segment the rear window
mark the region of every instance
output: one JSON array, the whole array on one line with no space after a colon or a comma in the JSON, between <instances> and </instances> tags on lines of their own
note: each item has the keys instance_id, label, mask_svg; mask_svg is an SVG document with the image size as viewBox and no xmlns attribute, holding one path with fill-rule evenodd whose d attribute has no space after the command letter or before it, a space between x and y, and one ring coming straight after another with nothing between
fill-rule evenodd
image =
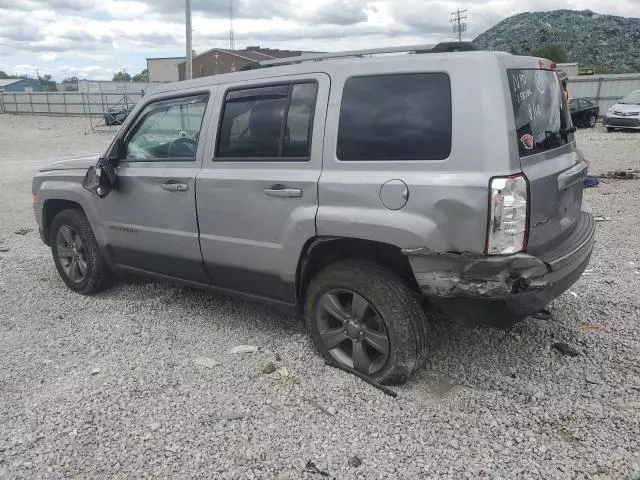
<instances>
[{"instance_id":1,"label":"rear window","mask_svg":"<svg viewBox=\"0 0 640 480\"><path fill-rule=\"evenodd\" d=\"M568 129L567 106L565 102L562 89L556 73L548 70L530 69L520 69L516 70L508 70L508 74L513 108L517 132L517 140L521 157L546 151L563 146L572 140L572 136Z\"/></svg>"},{"instance_id":2,"label":"rear window","mask_svg":"<svg viewBox=\"0 0 640 480\"><path fill-rule=\"evenodd\" d=\"M442 160L449 156L451 149L451 94L449 76L443 73L413 73L354 77L347 79L344 88L340 113L337 144L337 157L344 161Z\"/></svg>"}]
</instances>

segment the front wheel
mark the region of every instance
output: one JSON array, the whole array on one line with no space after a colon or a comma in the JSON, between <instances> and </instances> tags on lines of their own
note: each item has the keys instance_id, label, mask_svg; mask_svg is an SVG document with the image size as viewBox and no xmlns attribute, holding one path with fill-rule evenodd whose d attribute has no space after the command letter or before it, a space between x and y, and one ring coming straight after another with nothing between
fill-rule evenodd
<instances>
[{"instance_id":1,"label":"front wheel","mask_svg":"<svg viewBox=\"0 0 640 480\"><path fill-rule=\"evenodd\" d=\"M50 242L55 264L61 278L70 289L82 294L92 294L98 292L106 286L111 276L109 268L100 253L98 245L87 218L80 210L68 209L61 212L54 218L51 228Z\"/></svg>"},{"instance_id":2,"label":"front wheel","mask_svg":"<svg viewBox=\"0 0 640 480\"><path fill-rule=\"evenodd\" d=\"M613 132L615 129L611 127L607 127L606 130L607 128L607 132Z\"/></svg>"},{"instance_id":3,"label":"front wheel","mask_svg":"<svg viewBox=\"0 0 640 480\"><path fill-rule=\"evenodd\" d=\"M588 125L590 128L594 128L597 122L597 117L595 114L591 114L588 120Z\"/></svg>"},{"instance_id":4,"label":"front wheel","mask_svg":"<svg viewBox=\"0 0 640 480\"><path fill-rule=\"evenodd\" d=\"M427 347L427 319L415 293L396 275L387 269L373 262L364 260L349 260L332 265L323 270L312 280L306 295L305 310L308 330L317 349L327 360L353 368L381 383L390 384L402 383L424 364Z\"/></svg>"}]
</instances>

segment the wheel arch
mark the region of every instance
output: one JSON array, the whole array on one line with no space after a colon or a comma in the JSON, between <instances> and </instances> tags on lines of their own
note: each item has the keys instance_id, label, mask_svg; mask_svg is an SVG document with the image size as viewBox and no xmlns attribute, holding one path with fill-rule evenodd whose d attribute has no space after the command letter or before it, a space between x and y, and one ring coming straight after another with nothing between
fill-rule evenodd
<instances>
[{"instance_id":1,"label":"wheel arch","mask_svg":"<svg viewBox=\"0 0 640 480\"><path fill-rule=\"evenodd\" d=\"M43 240L50 247L50 241L51 227L54 219L62 210L73 209L81 211L86 217L86 213L80 204L80 203L74 201L61 199L49 199L44 202L43 207L42 218Z\"/></svg>"},{"instance_id":2,"label":"wheel arch","mask_svg":"<svg viewBox=\"0 0 640 480\"><path fill-rule=\"evenodd\" d=\"M296 274L296 309L298 313L303 313L305 296L309 283L318 272L330 265L346 259L367 259L377 262L395 273L412 289L418 292L420 291L408 259L397 246L381 242L356 238L323 236L310 239L305 245L299 258Z\"/></svg>"}]
</instances>

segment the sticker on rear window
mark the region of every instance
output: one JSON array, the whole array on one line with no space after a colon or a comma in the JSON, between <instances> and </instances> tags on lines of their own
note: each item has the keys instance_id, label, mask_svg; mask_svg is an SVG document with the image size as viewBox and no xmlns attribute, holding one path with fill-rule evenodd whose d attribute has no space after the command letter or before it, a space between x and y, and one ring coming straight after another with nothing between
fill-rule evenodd
<instances>
[{"instance_id":1,"label":"sticker on rear window","mask_svg":"<svg viewBox=\"0 0 640 480\"><path fill-rule=\"evenodd\" d=\"M524 134L520 139L521 142L525 149L530 150L534 148L535 144L534 137L530 134Z\"/></svg>"}]
</instances>

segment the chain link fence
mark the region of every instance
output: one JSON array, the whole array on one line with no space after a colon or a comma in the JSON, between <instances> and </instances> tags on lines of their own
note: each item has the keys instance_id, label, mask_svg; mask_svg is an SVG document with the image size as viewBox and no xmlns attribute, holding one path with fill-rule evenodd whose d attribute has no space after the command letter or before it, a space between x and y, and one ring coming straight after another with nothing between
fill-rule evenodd
<instances>
[{"instance_id":1,"label":"chain link fence","mask_svg":"<svg viewBox=\"0 0 640 480\"><path fill-rule=\"evenodd\" d=\"M142 98L142 92L120 92L108 93L98 92L94 93L72 92L37 92L27 93L1 92L0 97L0 113L19 114L78 116L95 116L102 117L111 108L117 105L134 105Z\"/></svg>"},{"instance_id":2,"label":"chain link fence","mask_svg":"<svg viewBox=\"0 0 640 480\"><path fill-rule=\"evenodd\" d=\"M587 98L595 102L600 108L600 114L602 115L613 105L620 99L635 90L640 90L640 73L636 74L614 74L587 76L574 76L568 77L568 90L571 98Z\"/></svg>"}]
</instances>

